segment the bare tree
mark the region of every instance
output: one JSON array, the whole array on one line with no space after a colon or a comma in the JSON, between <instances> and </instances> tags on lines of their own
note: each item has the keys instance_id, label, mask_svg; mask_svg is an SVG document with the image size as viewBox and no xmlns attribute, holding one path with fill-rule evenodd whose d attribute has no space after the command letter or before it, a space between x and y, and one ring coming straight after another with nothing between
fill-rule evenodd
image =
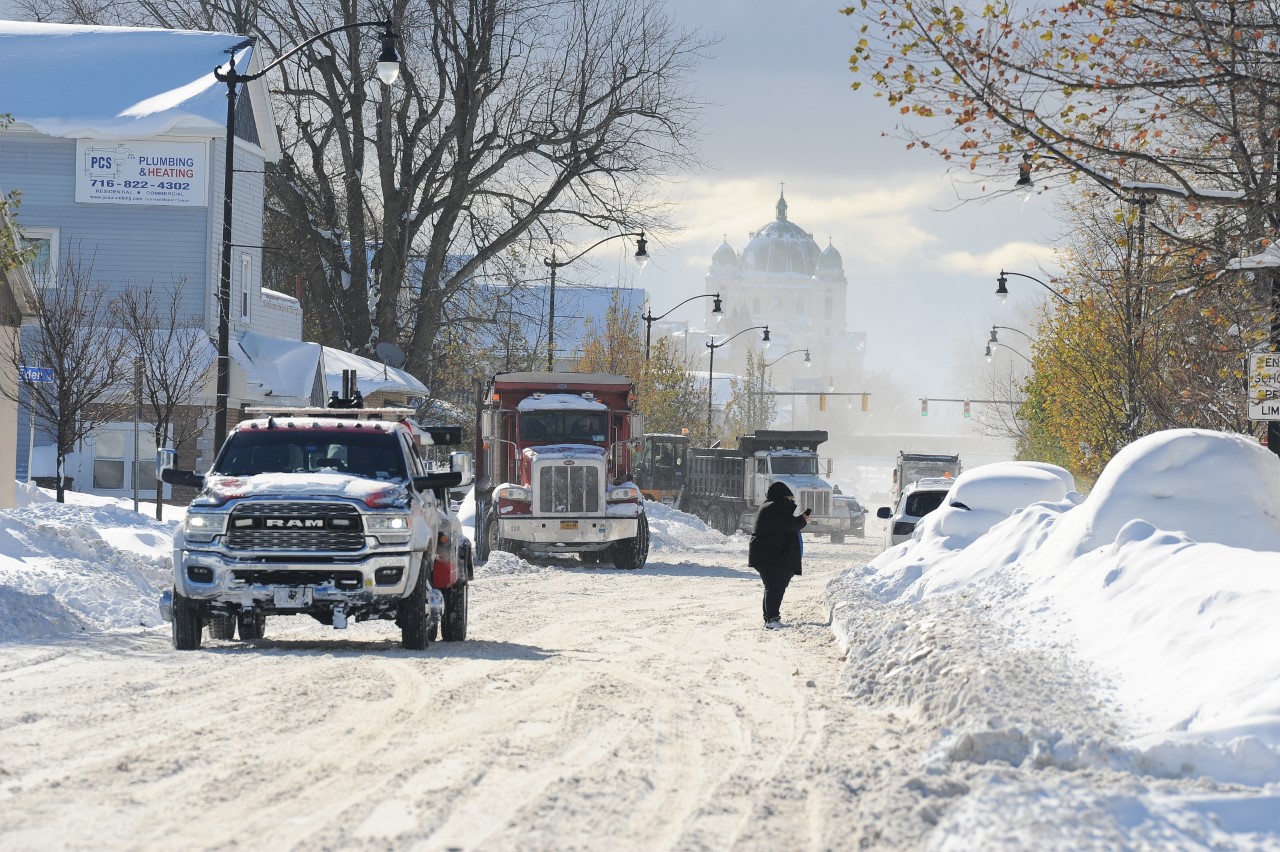
<instances>
[{"instance_id":1,"label":"bare tree","mask_svg":"<svg viewBox=\"0 0 1280 852\"><path fill-rule=\"evenodd\" d=\"M769 427L776 414L776 402L771 385L770 372L765 363L764 354L757 355L749 348L746 354L746 363L743 377L735 376L731 379L731 398L726 407L726 429L731 434L745 434Z\"/></svg>"},{"instance_id":2,"label":"bare tree","mask_svg":"<svg viewBox=\"0 0 1280 852\"><path fill-rule=\"evenodd\" d=\"M115 304L114 313L119 327L125 332L129 346L141 363L141 393L154 429L155 449L159 452L170 439L176 452L199 434L199 417L181 417L179 413L193 405L202 388L215 357L215 352L199 317L191 316L182 310L182 281L174 287L158 293L153 287L125 289ZM163 519L163 500L156 499L156 519ZM157 480L155 486L158 496L162 493L163 484Z\"/></svg>"},{"instance_id":3,"label":"bare tree","mask_svg":"<svg viewBox=\"0 0 1280 852\"><path fill-rule=\"evenodd\" d=\"M58 268L35 271L36 299L33 324L23 330L21 349L14 349L12 368L21 376L21 367L42 367L48 371L50 381L21 380L25 394L0 386L0 391L16 402L27 404L32 417L53 433L55 441L57 501L65 502L65 460L79 444L91 436L101 425L122 420L133 405L127 394L128 362L120 357L123 334L113 326L105 286L93 281L92 266L69 253Z\"/></svg>"}]
</instances>

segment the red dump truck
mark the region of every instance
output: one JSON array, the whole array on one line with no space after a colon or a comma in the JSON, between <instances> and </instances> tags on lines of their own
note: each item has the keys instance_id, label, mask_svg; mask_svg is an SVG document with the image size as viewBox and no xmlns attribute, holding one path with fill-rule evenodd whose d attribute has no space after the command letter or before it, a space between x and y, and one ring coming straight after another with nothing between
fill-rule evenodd
<instances>
[{"instance_id":1,"label":"red dump truck","mask_svg":"<svg viewBox=\"0 0 1280 852\"><path fill-rule=\"evenodd\" d=\"M516 372L496 375L482 386L477 404L475 464L476 534L478 557L483 560L496 550L534 555L576 554L582 562L611 561L617 568L636 569L644 566L649 551L649 533L641 491L632 480L633 454L643 433L641 415L634 412L635 390L630 378L600 373Z\"/></svg>"}]
</instances>

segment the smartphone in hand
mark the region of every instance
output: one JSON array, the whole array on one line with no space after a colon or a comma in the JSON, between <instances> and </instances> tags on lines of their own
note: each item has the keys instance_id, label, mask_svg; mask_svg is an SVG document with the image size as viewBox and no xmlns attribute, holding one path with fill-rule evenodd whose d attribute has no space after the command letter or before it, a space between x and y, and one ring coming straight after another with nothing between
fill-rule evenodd
<instances>
[{"instance_id":1,"label":"smartphone in hand","mask_svg":"<svg viewBox=\"0 0 1280 852\"><path fill-rule=\"evenodd\" d=\"M806 508L803 513L806 516L811 516L813 511L812 508Z\"/></svg>"}]
</instances>

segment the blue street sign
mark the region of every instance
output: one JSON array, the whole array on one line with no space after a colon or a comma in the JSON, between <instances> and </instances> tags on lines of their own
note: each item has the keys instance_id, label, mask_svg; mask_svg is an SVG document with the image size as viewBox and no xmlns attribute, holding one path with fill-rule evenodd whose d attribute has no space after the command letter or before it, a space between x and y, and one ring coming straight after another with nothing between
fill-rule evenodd
<instances>
[{"instance_id":1,"label":"blue street sign","mask_svg":"<svg viewBox=\"0 0 1280 852\"><path fill-rule=\"evenodd\" d=\"M20 380L32 383L52 383L54 380L53 368L37 367L19 366Z\"/></svg>"}]
</instances>

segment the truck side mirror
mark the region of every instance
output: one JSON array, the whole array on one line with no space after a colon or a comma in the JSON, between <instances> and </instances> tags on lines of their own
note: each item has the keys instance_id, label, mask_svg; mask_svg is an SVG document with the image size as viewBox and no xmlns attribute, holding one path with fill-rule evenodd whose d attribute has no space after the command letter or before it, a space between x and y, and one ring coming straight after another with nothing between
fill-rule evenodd
<instances>
[{"instance_id":1,"label":"truck side mirror","mask_svg":"<svg viewBox=\"0 0 1280 852\"><path fill-rule=\"evenodd\" d=\"M204 476L191 471L179 470L171 467L160 471L160 477L162 481L169 484L200 489L204 488Z\"/></svg>"},{"instance_id":2,"label":"truck side mirror","mask_svg":"<svg viewBox=\"0 0 1280 852\"><path fill-rule=\"evenodd\" d=\"M461 473L452 471L413 477L413 486L419 493L439 489L445 489L458 486L461 482Z\"/></svg>"},{"instance_id":3,"label":"truck side mirror","mask_svg":"<svg viewBox=\"0 0 1280 852\"><path fill-rule=\"evenodd\" d=\"M461 473L461 480L458 486L466 486L472 484L474 477L474 460L471 452L454 452L450 454L450 471Z\"/></svg>"}]
</instances>

